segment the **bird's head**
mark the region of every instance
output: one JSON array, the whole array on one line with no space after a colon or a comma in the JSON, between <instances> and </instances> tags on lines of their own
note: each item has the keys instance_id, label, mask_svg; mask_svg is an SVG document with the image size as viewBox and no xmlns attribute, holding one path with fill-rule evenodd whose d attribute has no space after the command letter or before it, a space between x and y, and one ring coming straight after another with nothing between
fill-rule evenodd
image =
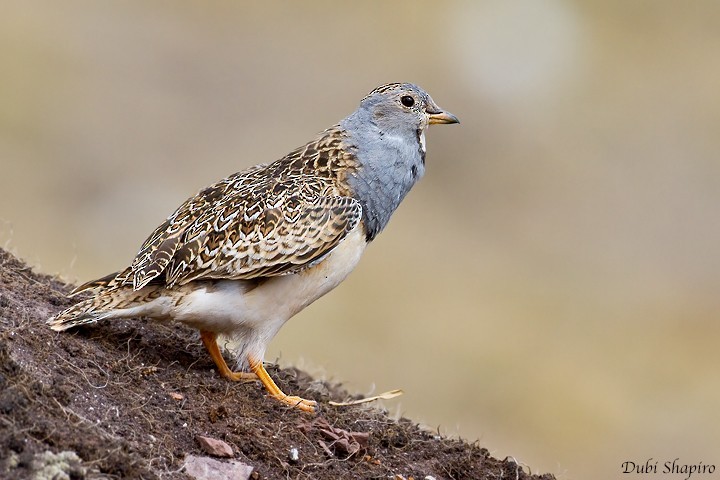
<instances>
[{"instance_id":1,"label":"bird's head","mask_svg":"<svg viewBox=\"0 0 720 480\"><path fill-rule=\"evenodd\" d=\"M359 110L365 110L372 120L384 132L399 131L424 131L430 124L446 124L459 123L458 118L452 114L441 109L433 100L428 93L416 85L408 83L390 83L373 89L361 102Z\"/></svg>"}]
</instances>

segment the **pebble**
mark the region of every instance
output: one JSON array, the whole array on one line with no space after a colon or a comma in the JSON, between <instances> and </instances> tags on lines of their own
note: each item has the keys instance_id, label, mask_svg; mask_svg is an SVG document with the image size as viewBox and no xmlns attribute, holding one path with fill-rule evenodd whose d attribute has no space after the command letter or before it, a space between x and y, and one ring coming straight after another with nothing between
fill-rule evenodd
<instances>
[{"instance_id":1,"label":"pebble","mask_svg":"<svg viewBox=\"0 0 720 480\"><path fill-rule=\"evenodd\" d=\"M197 436L196 440L200 446L207 454L218 457L233 457L234 455L233 451L230 445L221 440L210 437L201 436Z\"/></svg>"}]
</instances>

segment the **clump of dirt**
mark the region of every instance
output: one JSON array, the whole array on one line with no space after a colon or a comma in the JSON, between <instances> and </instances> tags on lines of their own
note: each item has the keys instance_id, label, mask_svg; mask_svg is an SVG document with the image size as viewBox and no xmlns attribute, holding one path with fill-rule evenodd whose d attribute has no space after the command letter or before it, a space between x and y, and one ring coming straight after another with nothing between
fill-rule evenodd
<instances>
[{"instance_id":1,"label":"clump of dirt","mask_svg":"<svg viewBox=\"0 0 720 480\"><path fill-rule=\"evenodd\" d=\"M397 478L551 480L553 475L532 476L514 461L493 459L484 448L459 440L444 438L419 427L408 419L392 420L385 412L369 406L329 407L328 400L343 401L350 396L338 386L318 381L295 369L268 368L282 389L320 402L325 408L315 417L286 407L268 397L257 383L237 384L219 378L195 331L180 325L156 323L142 320L104 322L56 334L44 325L47 318L72 303L65 296L71 288L55 278L35 273L8 252L0 250L0 478L143 478L191 478L184 470L185 457L205 455L195 437L205 436L225 441L233 450L234 460L252 466L254 479L306 479Z\"/></svg>"}]
</instances>

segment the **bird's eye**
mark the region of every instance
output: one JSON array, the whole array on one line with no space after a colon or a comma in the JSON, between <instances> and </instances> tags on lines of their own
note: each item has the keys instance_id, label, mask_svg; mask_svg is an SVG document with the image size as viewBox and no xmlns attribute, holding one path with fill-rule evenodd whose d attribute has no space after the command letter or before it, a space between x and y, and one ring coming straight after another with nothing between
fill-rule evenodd
<instances>
[{"instance_id":1,"label":"bird's eye","mask_svg":"<svg viewBox=\"0 0 720 480\"><path fill-rule=\"evenodd\" d=\"M408 107L412 107L414 105L415 101L413 97L411 96L406 95L401 98L401 102L404 106Z\"/></svg>"}]
</instances>

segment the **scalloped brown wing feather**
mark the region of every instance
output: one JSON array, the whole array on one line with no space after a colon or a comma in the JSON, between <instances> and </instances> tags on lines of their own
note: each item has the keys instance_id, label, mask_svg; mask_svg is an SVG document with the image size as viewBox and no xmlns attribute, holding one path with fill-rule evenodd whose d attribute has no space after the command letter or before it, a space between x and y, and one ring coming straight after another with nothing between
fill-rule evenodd
<instances>
[{"instance_id":1,"label":"scalloped brown wing feather","mask_svg":"<svg viewBox=\"0 0 720 480\"><path fill-rule=\"evenodd\" d=\"M185 283L202 278L227 279L249 279L294 273L312 264L334 249L359 222L362 210L358 202L348 197L322 197L313 199L313 203L302 202L297 210L286 207L290 202L284 202L273 208L265 209L252 223L240 225L231 222L224 230L203 232L191 242L182 245L166 268L166 282L169 286Z\"/></svg>"}]
</instances>

